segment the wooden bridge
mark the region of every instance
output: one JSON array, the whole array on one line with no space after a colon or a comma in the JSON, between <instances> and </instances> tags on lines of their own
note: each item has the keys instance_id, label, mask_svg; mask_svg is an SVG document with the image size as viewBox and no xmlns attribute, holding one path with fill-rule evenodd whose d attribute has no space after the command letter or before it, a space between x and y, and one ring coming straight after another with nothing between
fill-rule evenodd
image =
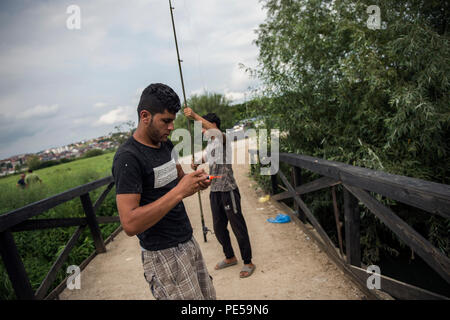
<instances>
[{"instance_id":1,"label":"wooden bridge","mask_svg":"<svg viewBox=\"0 0 450 320\"><path fill-rule=\"evenodd\" d=\"M279 161L291 167L289 180L281 170L271 178L272 190L271 200L265 203L258 203L258 193L247 175L249 165L239 166L233 165L241 192L243 212L247 222L257 270L249 279L238 279L239 269L229 268L217 271L212 268L222 257L221 248L214 236L210 235L207 243L203 243L197 205L192 196L184 201L194 229L194 234L200 245L209 269L214 279L218 299L382 299L394 297L398 299L448 299L448 297L381 275L381 290L367 288L367 279L371 276L361 262L359 202L364 205L448 283L450 283L450 260L422 236L396 215L392 210L375 199L370 193L378 194L388 198L445 218L450 219L450 186L386 173L303 155L279 153ZM118 222L118 217L96 217L97 210L114 185L112 177L106 177L10 212L0 216L0 250L3 261L18 299L153 299L142 275L139 246L136 237L130 238L125 236L120 227L106 240L102 239L99 224ZM33 290L11 233L78 226L37 290ZM102 269L103 282L96 273L95 281L83 281L83 290L66 290L66 281L61 282L54 290L50 291L51 286L82 232L86 227L90 228L96 251L80 265L83 279L90 279L88 264ZM302 195L326 188L331 188L334 212L339 244L335 245L311 211L301 199ZM85 213L85 218L46 219L30 219L56 206L79 197ZM267 223L266 219L280 212L289 214L295 223L280 225ZM336 187L339 183L343 187L344 207L342 224L336 199ZM309 170L324 177L308 183L302 183L302 170ZM202 197L206 223L212 226L207 191ZM93 204L88 193L103 186L108 186ZM115 285L111 290L95 291L95 286L105 286L112 278ZM125 252L127 256L120 261L107 254ZM289 199L294 200L293 209L283 202ZM124 288L125 283L131 284L131 291ZM345 240L342 236L342 225L345 229ZM237 244L232 242L238 256ZM108 264L115 268L106 268Z\"/></svg>"}]
</instances>

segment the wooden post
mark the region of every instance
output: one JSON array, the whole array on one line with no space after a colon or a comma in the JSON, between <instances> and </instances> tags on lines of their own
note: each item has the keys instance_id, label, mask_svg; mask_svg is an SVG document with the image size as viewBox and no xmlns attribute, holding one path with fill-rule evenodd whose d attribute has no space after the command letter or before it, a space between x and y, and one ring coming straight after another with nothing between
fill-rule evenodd
<instances>
[{"instance_id":1,"label":"wooden post","mask_svg":"<svg viewBox=\"0 0 450 320\"><path fill-rule=\"evenodd\" d=\"M360 236L360 217L359 212L358 201L344 186L344 205L345 227L346 255L348 264L353 265L359 267L361 266L361 259Z\"/></svg>"},{"instance_id":2,"label":"wooden post","mask_svg":"<svg viewBox=\"0 0 450 320\"><path fill-rule=\"evenodd\" d=\"M292 184L294 188L294 189L302 184L301 173L301 168L299 167L293 166L291 171L292 175ZM294 201L294 209L298 214L298 218L304 223L306 223L306 217L305 213L301 210L300 206L298 205L296 201Z\"/></svg>"},{"instance_id":3,"label":"wooden post","mask_svg":"<svg viewBox=\"0 0 450 320\"><path fill-rule=\"evenodd\" d=\"M278 191L278 185L277 174L273 174L275 175L271 175L271 189L272 195L275 195Z\"/></svg>"},{"instance_id":4,"label":"wooden post","mask_svg":"<svg viewBox=\"0 0 450 320\"><path fill-rule=\"evenodd\" d=\"M106 249L101 233L94 211L94 209L90 198L89 193L87 193L80 196L83 208L86 215L86 219L92 234L97 253L102 253L106 252Z\"/></svg>"},{"instance_id":5,"label":"wooden post","mask_svg":"<svg viewBox=\"0 0 450 320\"><path fill-rule=\"evenodd\" d=\"M18 253L17 247L14 240L12 233L8 230L0 233L0 252L9 277L13 287L16 294L17 299L22 300L34 300L35 298L34 293L21 258Z\"/></svg>"},{"instance_id":6,"label":"wooden post","mask_svg":"<svg viewBox=\"0 0 450 320\"><path fill-rule=\"evenodd\" d=\"M337 231L338 238L338 242L340 250L341 255L344 255L343 248L341 229L341 223L339 220L339 208L338 210L336 195L335 186L332 186L331 188L332 194L333 204L335 220Z\"/></svg>"}]
</instances>

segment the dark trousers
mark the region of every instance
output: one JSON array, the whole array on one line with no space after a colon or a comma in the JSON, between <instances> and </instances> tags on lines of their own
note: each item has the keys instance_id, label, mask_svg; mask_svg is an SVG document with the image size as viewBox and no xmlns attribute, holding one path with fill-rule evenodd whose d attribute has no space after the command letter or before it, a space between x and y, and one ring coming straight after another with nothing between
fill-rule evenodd
<instances>
[{"instance_id":1,"label":"dark trousers","mask_svg":"<svg viewBox=\"0 0 450 320\"><path fill-rule=\"evenodd\" d=\"M234 257L234 252L231 243L228 229L227 228L228 222L230 222L231 228L237 240L240 250L241 256L244 261L244 264L250 264L252 258L251 247L246 224L241 211L241 199L239 191L237 187L235 190L226 192L210 192L210 200L213 219L213 224L214 232L220 244L222 245L224 254L227 259Z\"/></svg>"}]
</instances>

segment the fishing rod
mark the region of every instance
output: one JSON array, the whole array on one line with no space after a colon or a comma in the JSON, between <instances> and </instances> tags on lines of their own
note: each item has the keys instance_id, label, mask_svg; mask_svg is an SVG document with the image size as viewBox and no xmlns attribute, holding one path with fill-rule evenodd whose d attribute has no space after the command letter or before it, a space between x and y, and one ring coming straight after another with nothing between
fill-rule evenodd
<instances>
[{"instance_id":1,"label":"fishing rod","mask_svg":"<svg viewBox=\"0 0 450 320\"><path fill-rule=\"evenodd\" d=\"M175 26L173 12L174 7L172 7L171 0L169 0L169 4L170 10L173 29L175 43L177 55L179 70L181 81L183 95L184 103L184 108L187 107L186 102L187 102L183 77L181 64L182 60L180 58ZM198 191L198 196L200 208L200 212L204 242L207 242L207 238L206 235L209 230L205 225L202 205L200 191ZM194 147L193 138L191 134L191 148L192 162L194 162ZM190 121L187 117L188 132L191 133L190 128Z\"/></svg>"}]
</instances>

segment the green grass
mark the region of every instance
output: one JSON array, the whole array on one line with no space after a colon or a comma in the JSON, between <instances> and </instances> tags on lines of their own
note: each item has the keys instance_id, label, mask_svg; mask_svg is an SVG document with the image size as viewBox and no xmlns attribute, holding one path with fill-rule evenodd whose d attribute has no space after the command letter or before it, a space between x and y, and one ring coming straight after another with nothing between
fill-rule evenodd
<instances>
[{"instance_id":1,"label":"green grass","mask_svg":"<svg viewBox=\"0 0 450 320\"><path fill-rule=\"evenodd\" d=\"M0 214L16 209L28 204L65 191L80 185L111 175L111 167L114 153L110 153L99 156L83 159L34 171L44 182L23 190L15 186L20 177L16 175L0 179Z\"/></svg>"},{"instance_id":2,"label":"green grass","mask_svg":"<svg viewBox=\"0 0 450 320\"><path fill-rule=\"evenodd\" d=\"M44 182L25 189L15 187L19 176L6 177L0 180L0 215L5 213L70 189L111 175L111 167L114 153L110 153L99 156L83 159L35 171ZM37 289L41 282L75 230L75 226L68 228L58 228L35 231L17 232L13 234L19 253L22 259L33 289ZM51 289L61 282L67 275L65 271L69 265L78 265L95 250L89 228L86 228L78 241L77 245L71 252L67 261L61 269ZM54 218L85 217L79 197L75 198L43 213L31 219ZM0 300L16 299L2 260L0 266ZM115 191L113 187L97 212L97 216L118 216L115 201ZM118 223L100 225L104 240L120 225ZM95 190L89 193L93 203L107 186Z\"/></svg>"}]
</instances>

